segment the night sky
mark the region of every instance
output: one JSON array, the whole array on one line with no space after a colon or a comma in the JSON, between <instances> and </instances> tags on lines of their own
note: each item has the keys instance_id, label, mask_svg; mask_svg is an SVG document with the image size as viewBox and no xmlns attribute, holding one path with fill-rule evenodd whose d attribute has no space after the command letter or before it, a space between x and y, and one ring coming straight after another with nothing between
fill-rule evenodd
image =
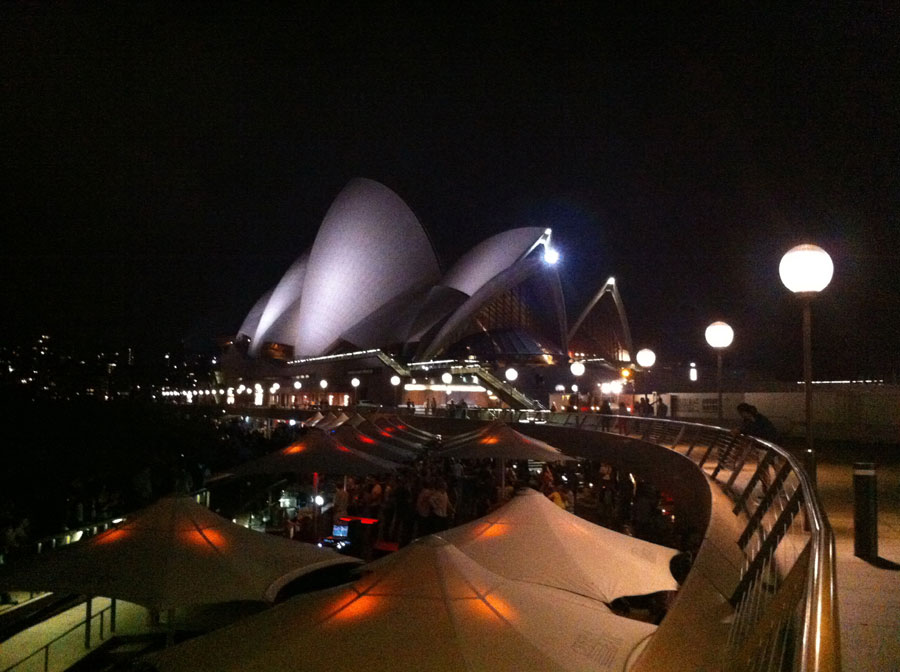
<instances>
[{"instance_id":1,"label":"night sky","mask_svg":"<svg viewBox=\"0 0 900 672\"><path fill-rule=\"evenodd\" d=\"M655 348L661 363L713 360L702 333L711 320L726 319L737 331L729 363L789 377L800 375L800 309L778 278L780 255L799 242L815 242L832 253L836 278L814 306L815 373L825 377L887 375L900 368L900 48L900 17L895 3L811 4L771 8L734 3L681 10L662 2L654 9L601 9L570 3L356 5L352 3L134 5L20 2L0 8L0 165L2 169L2 340L11 342L40 331L86 343L161 348L184 341L198 348L235 331L252 304L310 244L330 201L350 179L359 175L383 182L403 197L424 224L444 267L487 235L524 224L553 227L572 319L610 274L619 282L637 346Z\"/></svg>"}]
</instances>

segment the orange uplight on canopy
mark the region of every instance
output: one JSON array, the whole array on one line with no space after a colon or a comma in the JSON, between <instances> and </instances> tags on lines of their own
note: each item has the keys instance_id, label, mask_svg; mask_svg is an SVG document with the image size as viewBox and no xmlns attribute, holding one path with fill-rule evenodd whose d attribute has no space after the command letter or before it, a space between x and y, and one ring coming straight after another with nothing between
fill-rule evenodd
<instances>
[{"instance_id":1,"label":"orange uplight on canopy","mask_svg":"<svg viewBox=\"0 0 900 672\"><path fill-rule=\"evenodd\" d=\"M283 453L288 455L292 454L296 454L301 452L305 450L305 446L301 443L295 443L283 449Z\"/></svg>"},{"instance_id":2,"label":"orange uplight on canopy","mask_svg":"<svg viewBox=\"0 0 900 672\"><path fill-rule=\"evenodd\" d=\"M440 458L477 459L526 459L543 462L557 462L575 460L556 448L542 441L525 435L517 431L504 422L497 420L478 431L461 435L458 439L450 439L447 443L449 447L435 454Z\"/></svg>"},{"instance_id":3,"label":"orange uplight on canopy","mask_svg":"<svg viewBox=\"0 0 900 672\"><path fill-rule=\"evenodd\" d=\"M31 559L26 566L9 565L2 581L2 587L117 598L158 610L234 601L274 601L281 588L292 580L316 570L342 564L358 564L357 560L322 548L256 532L235 524L199 504L189 495L165 497L144 509L129 515L114 529Z\"/></svg>"},{"instance_id":4,"label":"orange uplight on canopy","mask_svg":"<svg viewBox=\"0 0 900 672\"><path fill-rule=\"evenodd\" d=\"M302 656L303 669L327 669L337 672L365 670L474 670L568 672L597 670L597 660L593 651L572 649L573 636L606 644L607 669L624 670L656 626L614 615L602 602L555 588L506 579L484 568L438 536L431 535L367 566L371 570L349 586L305 595L214 632L152 656L151 663L161 672L177 670L229 672L266 672L270 670L297 669L297 656Z\"/></svg>"}]
</instances>

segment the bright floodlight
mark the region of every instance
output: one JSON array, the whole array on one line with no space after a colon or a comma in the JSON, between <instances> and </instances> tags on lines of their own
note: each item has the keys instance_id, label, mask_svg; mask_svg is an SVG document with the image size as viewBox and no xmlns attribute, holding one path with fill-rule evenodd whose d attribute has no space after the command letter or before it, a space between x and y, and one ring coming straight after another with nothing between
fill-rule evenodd
<instances>
[{"instance_id":1,"label":"bright floodlight","mask_svg":"<svg viewBox=\"0 0 900 672\"><path fill-rule=\"evenodd\" d=\"M446 385L450 385L452 382L452 374L448 372L446 372L442 374L441 378L442 382Z\"/></svg>"},{"instance_id":2,"label":"bright floodlight","mask_svg":"<svg viewBox=\"0 0 900 672\"><path fill-rule=\"evenodd\" d=\"M636 361L641 367L648 368L652 367L655 363L656 359L655 353L649 349L645 348L637 352L636 357Z\"/></svg>"},{"instance_id":3,"label":"bright floodlight","mask_svg":"<svg viewBox=\"0 0 900 672\"><path fill-rule=\"evenodd\" d=\"M826 251L816 245L808 244L802 244L791 249L782 257L779 267L780 278L785 286L794 293L816 293L822 291L830 282L833 276L834 268L832 260Z\"/></svg>"},{"instance_id":4,"label":"bright floodlight","mask_svg":"<svg viewBox=\"0 0 900 672\"><path fill-rule=\"evenodd\" d=\"M280 389L280 384L276 382L272 384L271 389L274 391L278 391L276 390Z\"/></svg>"},{"instance_id":5,"label":"bright floodlight","mask_svg":"<svg viewBox=\"0 0 900 672\"><path fill-rule=\"evenodd\" d=\"M400 377L396 375L395 375L391 377L390 382L395 387L399 385L401 381Z\"/></svg>"},{"instance_id":6,"label":"bright floodlight","mask_svg":"<svg viewBox=\"0 0 900 672\"><path fill-rule=\"evenodd\" d=\"M507 381L511 382L515 381L518 377L518 372L515 368L509 367L505 372L505 377Z\"/></svg>"},{"instance_id":7,"label":"bright floodlight","mask_svg":"<svg viewBox=\"0 0 900 672\"><path fill-rule=\"evenodd\" d=\"M559 253L555 248L547 247L544 253L544 261L549 264L553 265L557 263L560 257Z\"/></svg>"},{"instance_id":8,"label":"bright floodlight","mask_svg":"<svg viewBox=\"0 0 900 672\"><path fill-rule=\"evenodd\" d=\"M319 384L322 389L326 389L328 385L328 381L326 379L322 379Z\"/></svg>"},{"instance_id":9,"label":"bright floodlight","mask_svg":"<svg viewBox=\"0 0 900 672\"><path fill-rule=\"evenodd\" d=\"M360 381L358 378L354 377L351 381L351 386L355 388L356 388L360 385Z\"/></svg>"},{"instance_id":10,"label":"bright floodlight","mask_svg":"<svg viewBox=\"0 0 900 672\"><path fill-rule=\"evenodd\" d=\"M610 382L605 382L600 384L601 394L605 395L609 395L612 391L612 386Z\"/></svg>"},{"instance_id":11,"label":"bright floodlight","mask_svg":"<svg viewBox=\"0 0 900 672\"><path fill-rule=\"evenodd\" d=\"M729 325L722 321L718 321L709 325L705 332L705 337L708 344L714 348L726 348L731 345L734 337L734 331Z\"/></svg>"},{"instance_id":12,"label":"bright floodlight","mask_svg":"<svg viewBox=\"0 0 900 672\"><path fill-rule=\"evenodd\" d=\"M302 388L302 384L300 380L296 381L293 384L294 389L298 390Z\"/></svg>"},{"instance_id":13,"label":"bright floodlight","mask_svg":"<svg viewBox=\"0 0 900 672\"><path fill-rule=\"evenodd\" d=\"M570 364L570 370L573 375L577 377L583 375L585 372L585 366L583 362L577 361Z\"/></svg>"},{"instance_id":14,"label":"bright floodlight","mask_svg":"<svg viewBox=\"0 0 900 672\"><path fill-rule=\"evenodd\" d=\"M314 499L314 503L318 506L323 506L325 502L324 496L320 495L316 495Z\"/></svg>"}]
</instances>

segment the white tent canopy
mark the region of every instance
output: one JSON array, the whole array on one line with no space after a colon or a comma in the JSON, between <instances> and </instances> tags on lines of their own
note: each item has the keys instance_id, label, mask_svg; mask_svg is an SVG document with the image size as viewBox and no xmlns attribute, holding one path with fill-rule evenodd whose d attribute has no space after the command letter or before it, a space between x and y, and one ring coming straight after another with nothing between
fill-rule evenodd
<instances>
[{"instance_id":1,"label":"white tent canopy","mask_svg":"<svg viewBox=\"0 0 900 672\"><path fill-rule=\"evenodd\" d=\"M551 586L609 603L618 597L647 594L664 590L676 590L678 586L669 569L669 561L679 551L618 533L591 523L565 511L536 491L527 490L485 517L441 533L441 537L453 544L474 560L506 578Z\"/></svg>"},{"instance_id":2,"label":"white tent canopy","mask_svg":"<svg viewBox=\"0 0 900 672\"><path fill-rule=\"evenodd\" d=\"M403 670L456 671L484 670L518 672L523 670L562 671L625 670L657 626L616 616L599 602L549 587L507 580L489 571L438 537L428 537L374 564L370 573L346 587L300 596L263 613L149 658L160 670L227 671L314 670L388 672Z\"/></svg>"},{"instance_id":3,"label":"white tent canopy","mask_svg":"<svg viewBox=\"0 0 900 672\"><path fill-rule=\"evenodd\" d=\"M564 454L558 449L544 442L522 434L505 423L498 421L490 424L481 431L453 443L452 447L439 451L436 455L443 458L474 459L490 458L499 459L527 459L544 462L552 462L567 461L576 459Z\"/></svg>"},{"instance_id":4,"label":"white tent canopy","mask_svg":"<svg viewBox=\"0 0 900 672\"><path fill-rule=\"evenodd\" d=\"M304 420L302 424L309 427L315 426L326 417L318 411L315 414Z\"/></svg>"},{"instance_id":5,"label":"white tent canopy","mask_svg":"<svg viewBox=\"0 0 900 672\"><path fill-rule=\"evenodd\" d=\"M318 547L256 532L235 524L198 504L190 496L169 496L130 516L117 526L96 536L38 557L27 567L14 567L2 584L17 588L112 597L160 610L186 606L242 600L273 601L282 587L294 579L321 568L358 561Z\"/></svg>"},{"instance_id":6,"label":"white tent canopy","mask_svg":"<svg viewBox=\"0 0 900 672\"><path fill-rule=\"evenodd\" d=\"M349 419L345 413L341 412L337 417L330 413L324 420L316 424L316 428L328 431L340 426Z\"/></svg>"}]
</instances>

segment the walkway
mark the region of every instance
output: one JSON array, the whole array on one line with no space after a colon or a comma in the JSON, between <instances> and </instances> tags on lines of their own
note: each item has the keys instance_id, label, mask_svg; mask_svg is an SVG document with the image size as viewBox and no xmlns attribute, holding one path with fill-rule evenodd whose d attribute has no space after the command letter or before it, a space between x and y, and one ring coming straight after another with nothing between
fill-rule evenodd
<instances>
[{"instance_id":1,"label":"walkway","mask_svg":"<svg viewBox=\"0 0 900 672\"><path fill-rule=\"evenodd\" d=\"M900 455L886 447L882 452L874 448L864 449L821 447L818 471L819 492L836 537L837 573L843 668L844 672L900 672ZM856 461L873 461L878 464L879 530L879 553L883 569L854 556L852 464Z\"/></svg>"}]
</instances>

